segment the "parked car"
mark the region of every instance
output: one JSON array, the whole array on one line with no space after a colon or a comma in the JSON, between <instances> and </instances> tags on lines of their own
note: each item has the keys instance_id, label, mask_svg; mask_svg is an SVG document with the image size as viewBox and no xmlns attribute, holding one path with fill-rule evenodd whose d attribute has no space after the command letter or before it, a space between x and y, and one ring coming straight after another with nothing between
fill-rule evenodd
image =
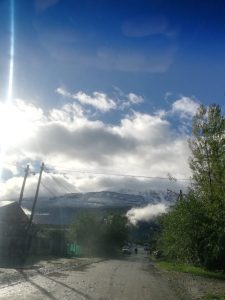
<instances>
[{"instance_id":1,"label":"parked car","mask_svg":"<svg viewBox=\"0 0 225 300\"><path fill-rule=\"evenodd\" d=\"M122 249L122 253L125 254L131 254L132 252L131 248L127 246L124 246Z\"/></svg>"}]
</instances>

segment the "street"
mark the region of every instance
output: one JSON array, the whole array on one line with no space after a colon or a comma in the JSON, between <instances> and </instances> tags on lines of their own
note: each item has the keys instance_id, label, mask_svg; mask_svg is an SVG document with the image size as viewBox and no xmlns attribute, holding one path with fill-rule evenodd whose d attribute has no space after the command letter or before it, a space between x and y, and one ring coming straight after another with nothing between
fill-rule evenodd
<instances>
[{"instance_id":1,"label":"street","mask_svg":"<svg viewBox=\"0 0 225 300\"><path fill-rule=\"evenodd\" d=\"M139 250L138 255L133 254L120 259L101 260L98 262L74 269L60 270L49 272L44 274L37 270L36 274L32 276L28 276L22 269L17 271L23 276L24 280L5 287L0 287L0 299L8 299L12 300L25 299L54 299L101 300L136 300L140 299L157 300L176 300L180 299L169 286L167 281L161 277L161 276L150 262L143 250Z\"/></svg>"}]
</instances>

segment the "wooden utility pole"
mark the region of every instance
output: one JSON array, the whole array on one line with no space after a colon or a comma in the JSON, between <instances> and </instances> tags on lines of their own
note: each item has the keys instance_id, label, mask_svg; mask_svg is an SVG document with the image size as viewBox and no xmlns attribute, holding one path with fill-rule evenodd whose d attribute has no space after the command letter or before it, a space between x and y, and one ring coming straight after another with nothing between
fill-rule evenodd
<instances>
[{"instance_id":1,"label":"wooden utility pole","mask_svg":"<svg viewBox=\"0 0 225 300\"><path fill-rule=\"evenodd\" d=\"M179 197L180 200L183 200L183 194L182 190L180 190Z\"/></svg>"},{"instance_id":2,"label":"wooden utility pole","mask_svg":"<svg viewBox=\"0 0 225 300\"><path fill-rule=\"evenodd\" d=\"M29 229L31 225L33 220L35 210L36 204L38 197L39 191L41 180L42 175L44 168L44 163L42 163L39 176L37 187L35 196L32 208L31 215L29 223Z\"/></svg>"},{"instance_id":3,"label":"wooden utility pole","mask_svg":"<svg viewBox=\"0 0 225 300\"><path fill-rule=\"evenodd\" d=\"M171 190L167 189L167 193L168 192L172 193L178 196L177 198L177 202L179 200L183 200L183 197L185 194L184 195L182 190L181 189L178 195L178 193Z\"/></svg>"},{"instance_id":4,"label":"wooden utility pole","mask_svg":"<svg viewBox=\"0 0 225 300\"><path fill-rule=\"evenodd\" d=\"M25 173L23 183L21 189L19 200L19 205L21 206L22 201L23 199L23 195L26 182L27 177L29 172L29 166L28 164L25 170Z\"/></svg>"}]
</instances>

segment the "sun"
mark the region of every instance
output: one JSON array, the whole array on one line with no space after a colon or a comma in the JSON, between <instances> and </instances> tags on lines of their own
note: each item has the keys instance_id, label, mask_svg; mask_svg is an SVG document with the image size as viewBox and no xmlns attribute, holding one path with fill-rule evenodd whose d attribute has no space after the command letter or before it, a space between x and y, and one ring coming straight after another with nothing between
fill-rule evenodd
<instances>
[{"instance_id":1,"label":"sun","mask_svg":"<svg viewBox=\"0 0 225 300\"><path fill-rule=\"evenodd\" d=\"M1 148L6 150L11 147L16 146L23 142L28 138L29 138L32 132L32 123L30 119L29 113L18 108L15 103L0 103L0 142Z\"/></svg>"}]
</instances>

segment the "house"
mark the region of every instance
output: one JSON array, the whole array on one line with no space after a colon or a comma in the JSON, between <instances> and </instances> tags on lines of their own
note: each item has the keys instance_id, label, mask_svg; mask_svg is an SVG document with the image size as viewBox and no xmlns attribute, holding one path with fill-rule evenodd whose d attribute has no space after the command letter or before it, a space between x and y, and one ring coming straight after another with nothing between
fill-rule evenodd
<instances>
[{"instance_id":1,"label":"house","mask_svg":"<svg viewBox=\"0 0 225 300\"><path fill-rule=\"evenodd\" d=\"M18 257L23 255L26 241L28 224L29 224L29 219L23 210L19 205L18 202L2 201L0 204L0 258L9 257Z\"/></svg>"}]
</instances>

